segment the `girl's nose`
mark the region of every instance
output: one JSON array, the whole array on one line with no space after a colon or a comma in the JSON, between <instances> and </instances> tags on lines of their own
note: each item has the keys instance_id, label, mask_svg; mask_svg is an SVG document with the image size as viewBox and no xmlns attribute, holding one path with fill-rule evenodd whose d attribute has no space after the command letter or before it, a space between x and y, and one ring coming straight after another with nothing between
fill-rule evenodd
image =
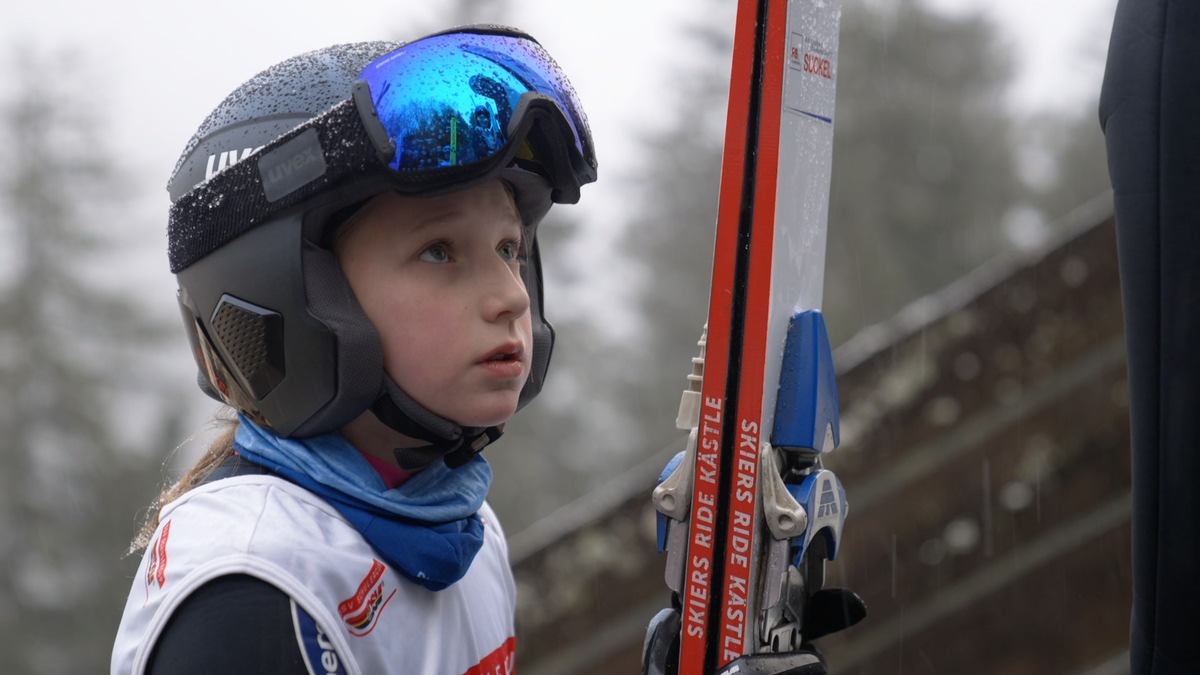
<instances>
[{"instance_id":1,"label":"girl's nose","mask_svg":"<svg viewBox=\"0 0 1200 675\"><path fill-rule=\"evenodd\" d=\"M488 320L495 320L507 317L514 318L522 316L529 310L530 300L525 284L519 272L503 260L497 259L496 263L489 267L493 271L482 279L485 289L484 313Z\"/></svg>"}]
</instances>

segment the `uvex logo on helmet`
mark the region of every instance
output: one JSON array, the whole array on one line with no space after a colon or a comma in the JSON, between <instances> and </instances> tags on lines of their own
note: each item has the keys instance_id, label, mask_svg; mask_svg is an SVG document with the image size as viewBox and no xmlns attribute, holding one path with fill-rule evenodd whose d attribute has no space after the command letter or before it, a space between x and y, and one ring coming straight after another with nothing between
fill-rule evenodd
<instances>
[{"instance_id":1,"label":"uvex logo on helmet","mask_svg":"<svg viewBox=\"0 0 1200 675\"><path fill-rule=\"evenodd\" d=\"M269 201L276 201L323 175L327 169L323 151L317 133L314 129L309 129L275 149L268 152L257 161L264 195Z\"/></svg>"},{"instance_id":2,"label":"uvex logo on helmet","mask_svg":"<svg viewBox=\"0 0 1200 675\"><path fill-rule=\"evenodd\" d=\"M207 156L205 180L211 179L213 176L261 149L264 146L257 146L259 147L238 149L223 151L215 155Z\"/></svg>"},{"instance_id":3,"label":"uvex logo on helmet","mask_svg":"<svg viewBox=\"0 0 1200 675\"><path fill-rule=\"evenodd\" d=\"M322 175L326 168L323 152L315 131L310 130L259 159L259 169L265 195L269 200L274 201ZM251 148L235 149L208 156L206 166L206 180L261 150L264 146Z\"/></svg>"}]
</instances>

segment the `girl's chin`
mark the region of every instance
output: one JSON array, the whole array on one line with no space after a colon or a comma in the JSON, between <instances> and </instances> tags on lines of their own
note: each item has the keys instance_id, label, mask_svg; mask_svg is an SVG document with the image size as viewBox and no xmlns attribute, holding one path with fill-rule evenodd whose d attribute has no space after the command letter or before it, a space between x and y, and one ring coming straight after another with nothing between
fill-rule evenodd
<instances>
[{"instance_id":1,"label":"girl's chin","mask_svg":"<svg viewBox=\"0 0 1200 675\"><path fill-rule=\"evenodd\" d=\"M455 414L441 415L465 427L484 427L497 426L505 423L512 418L516 411L519 395L513 394L510 401L494 402L486 406L477 406L469 411L457 410Z\"/></svg>"},{"instance_id":2,"label":"girl's chin","mask_svg":"<svg viewBox=\"0 0 1200 675\"><path fill-rule=\"evenodd\" d=\"M497 426L504 424L511 419L515 412L515 406L503 414L473 416L464 418L466 421L453 420L461 426L466 427L474 427L479 428Z\"/></svg>"},{"instance_id":3,"label":"girl's chin","mask_svg":"<svg viewBox=\"0 0 1200 675\"><path fill-rule=\"evenodd\" d=\"M487 427L500 425L508 421L515 413L519 403L521 389L514 386L501 389L465 391L459 389L456 396L450 392L442 392L441 396L425 398L421 393L408 392L415 402L436 415L464 427Z\"/></svg>"}]
</instances>

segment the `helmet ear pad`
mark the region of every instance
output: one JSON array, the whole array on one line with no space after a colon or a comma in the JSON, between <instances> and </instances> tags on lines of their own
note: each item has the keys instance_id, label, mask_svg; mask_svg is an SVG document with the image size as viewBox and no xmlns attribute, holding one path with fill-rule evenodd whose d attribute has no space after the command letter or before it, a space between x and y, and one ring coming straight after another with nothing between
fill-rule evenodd
<instances>
[{"instance_id":1,"label":"helmet ear pad","mask_svg":"<svg viewBox=\"0 0 1200 675\"><path fill-rule=\"evenodd\" d=\"M232 245L223 246L178 273L181 306L194 322L196 332L212 345L212 360L219 362L243 396L224 395L229 382L209 382L225 402L264 420L279 436L311 436L340 428L366 410L382 391L383 365L382 348L378 333L362 311L332 252L316 245L303 237L304 212L292 211L248 231ZM250 313L280 318L265 331L223 329L220 321L231 305ZM239 354L267 354L276 365L277 374L267 386L253 387L255 361ZM202 375L211 370L193 344Z\"/></svg>"},{"instance_id":2,"label":"helmet ear pad","mask_svg":"<svg viewBox=\"0 0 1200 675\"><path fill-rule=\"evenodd\" d=\"M302 259L308 313L327 327L334 340L334 375L336 382L333 395L326 406L314 420L311 429L302 427L293 435L302 436L327 432L340 428L370 408L384 390L383 379L385 375L382 343L379 333L362 308L333 251L306 240L303 244Z\"/></svg>"},{"instance_id":3,"label":"helmet ear pad","mask_svg":"<svg viewBox=\"0 0 1200 675\"><path fill-rule=\"evenodd\" d=\"M542 279L539 249L537 239L533 235L536 229L536 225L530 227L530 235L532 242L528 263L523 271L523 275L530 302L532 330L532 350L531 371L519 397L518 409L524 406L540 392L544 383L553 349L555 335L553 327L546 319L542 311L543 301Z\"/></svg>"}]
</instances>

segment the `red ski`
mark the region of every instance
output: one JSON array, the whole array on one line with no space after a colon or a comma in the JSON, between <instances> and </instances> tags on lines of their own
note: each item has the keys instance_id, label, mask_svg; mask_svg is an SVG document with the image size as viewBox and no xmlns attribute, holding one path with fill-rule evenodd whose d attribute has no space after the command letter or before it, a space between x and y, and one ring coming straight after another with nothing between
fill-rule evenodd
<instances>
[{"instance_id":1,"label":"red ski","mask_svg":"<svg viewBox=\"0 0 1200 675\"><path fill-rule=\"evenodd\" d=\"M824 560L835 555L846 508L844 493L836 477L820 468L820 454L833 449L837 441L836 382L820 307L831 161L840 5L836 0L741 0L738 5L706 342L702 341L703 384L698 393L685 394L678 424L692 430L688 451L669 465L654 496L660 515L659 547L668 553L666 578L678 606L657 616L647 641L647 672L676 672L692 675L726 672L825 672L814 655L799 653L813 634L830 627L804 629L804 609L822 589ZM834 631L859 619L840 617Z\"/></svg>"}]
</instances>

